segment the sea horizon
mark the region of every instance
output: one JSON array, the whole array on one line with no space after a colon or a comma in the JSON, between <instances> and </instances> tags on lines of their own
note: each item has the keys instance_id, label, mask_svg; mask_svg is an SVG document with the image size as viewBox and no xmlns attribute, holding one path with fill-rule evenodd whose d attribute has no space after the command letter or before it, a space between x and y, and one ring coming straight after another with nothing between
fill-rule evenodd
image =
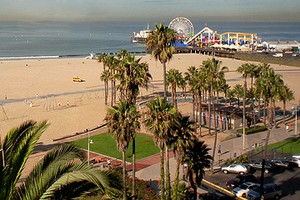
<instances>
[{"instance_id":1,"label":"sea horizon","mask_svg":"<svg viewBox=\"0 0 300 200\"><path fill-rule=\"evenodd\" d=\"M90 52L94 52L98 54L102 52L110 54L114 54L123 49L136 54L145 54L145 45L131 42L131 36L132 32L137 32L146 28L148 24L150 29L154 29L155 22L75 22L71 23L61 22L43 22L45 23L37 22L33 23L23 22L0 22L0 39L1 43L0 48L0 60L31 59L74 57L84 57L88 56ZM265 41L300 41L300 23L294 22L207 22L198 21L193 23L196 34L206 26L220 33L227 32L244 32L255 33ZM166 26L170 23L165 23Z\"/></svg>"}]
</instances>

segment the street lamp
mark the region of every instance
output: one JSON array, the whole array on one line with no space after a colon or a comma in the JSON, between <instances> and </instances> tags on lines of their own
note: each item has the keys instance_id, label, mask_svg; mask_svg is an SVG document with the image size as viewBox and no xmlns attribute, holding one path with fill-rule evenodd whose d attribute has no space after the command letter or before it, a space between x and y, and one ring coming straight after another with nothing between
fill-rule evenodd
<instances>
[{"instance_id":1,"label":"street lamp","mask_svg":"<svg viewBox=\"0 0 300 200\"><path fill-rule=\"evenodd\" d=\"M90 138L90 134L88 131L88 155L87 156L88 164L89 166L90 158L90 144L93 144L93 142Z\"/></svg>"},{"instance_id":2,"label":"street lamp","mask_svg":"<svg viewBox=\"0 0 300 200\"><path fill-rule=\"evenodd\" d=\"M291 109L295 109L294 114L295 112L295 137L297 135L298 131L298 127L297 123L298 117L297 118L298 112L298 104L294 104L295 106L295 107Z\"/></svg>"}]
</instances>

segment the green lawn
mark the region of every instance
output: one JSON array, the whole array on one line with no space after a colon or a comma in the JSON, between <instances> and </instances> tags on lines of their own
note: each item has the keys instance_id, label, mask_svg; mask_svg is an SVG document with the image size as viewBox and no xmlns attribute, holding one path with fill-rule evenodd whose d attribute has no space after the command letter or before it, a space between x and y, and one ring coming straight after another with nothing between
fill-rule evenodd
<instances>
[{"instance_id":1,"label":"green lawn","mask_svg":"<svg viewBox=\"0 0 300 200\"><path fill-rule=\"evenodd\" d=\"M118 151L115 140L109 135L107 133L103 134L98 134L100 135L91 136L91 140L93 141L93 144L90 144L90 150L94 152L100 153L105 155L119 159L122 159L121 152ZM153 138L150 136L143 134L137 134L136 139L136 159L139 160L139 159L147 157L154 154L159 153L159 148L154 145ZM87 149L87 138L86 138L73 142L76 144L80 147L84 149ZM127 151L127 158L126 158L128 162L131 162L131 157L132 147L131 142Z\"/></svg>"},{"instance_id":2,"label":"green lawn","mask_svg":"<svg viewBox=\"0 0 300 200\"><path fill-rule=\"evenodd\" d=\"M286 153L295 154L300 153L300 138L290 138L283 141L273 144L269 145L268 149L269 148L271 150L276 149L277 152Z\"/></svg>"}]
</instances>

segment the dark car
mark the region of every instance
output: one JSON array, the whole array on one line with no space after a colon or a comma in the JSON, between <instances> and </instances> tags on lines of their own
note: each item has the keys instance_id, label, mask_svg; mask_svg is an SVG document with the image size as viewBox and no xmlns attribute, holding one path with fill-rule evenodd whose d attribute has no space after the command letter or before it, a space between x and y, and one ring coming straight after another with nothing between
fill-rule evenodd
<instances>
[{"instance_id":1,"label":"dark car","mask_svg":"<svg viewBox=\"0 0 300 200\"><path fill-rule=\"evenodd\" d=\"M277 167L281 168L282 169L287 169L291 168L291 163L288 162L288 161L280 159L275 159L277 160L271 160L271 163Z\"/></svg>"},{"instance_id":2,"label":"dark car","mask_svg":"<svg viewBox=\"0 0 300 200\"><path fill-rule=\"evenodd\" d=\"M268 161L265 161L264 170L265 173L268 173L272 171L275 171L276 167L275 169L275 165ZM250 166L255 169L258 170L262 170L262 161L256 161L248 163L249 165Z\"/></svg>"},{"instance_id":3,"label":"dark car","mask_svg":"<svg viewBox=\"0 0 300 200\"><path fill-rule=\"evenodd\" d=\"M232 188L233 188L237 187L243 183L248 182L252 182L256 183L256 177L252 174L242 174L244 175L239 175L234 179L232 179L226 182L226 186Z\"/></svg>"}]
</instances>

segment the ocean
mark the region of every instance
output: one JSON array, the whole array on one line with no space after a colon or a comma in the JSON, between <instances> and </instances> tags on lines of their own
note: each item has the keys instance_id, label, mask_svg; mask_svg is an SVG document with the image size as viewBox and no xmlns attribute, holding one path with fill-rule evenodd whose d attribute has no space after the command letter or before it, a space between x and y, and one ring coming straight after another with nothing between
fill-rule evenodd
<instances>
[{"instance_id":1,"label":"ocean","mask_svg":"<svg viewBox=\"0 0 300 200\"><path fill-rule=\"evenodd\" d=\"M90 52L101 53L99 52L115 53L124 48L129 51L140 54L145 52L145 45L130 42L130 37L132 33L146 28L148 23L153 30L155 23L147 22L109 22L61 23L48 23L50 22L38 23L10 22L0 22L0 59L15 59L38 58L78 57L83 57L88 56ZM300 42L300 23L276 23L258 22L260 23L248 22L244 23L240 22L211 22L207 23L201 22L193 22L196 33L206 26L220 33L232 31L235 32L244 32L257 33L262 39L262 41L278 40L282 41L293 40Z\"/></svg>"}]
</instances>

